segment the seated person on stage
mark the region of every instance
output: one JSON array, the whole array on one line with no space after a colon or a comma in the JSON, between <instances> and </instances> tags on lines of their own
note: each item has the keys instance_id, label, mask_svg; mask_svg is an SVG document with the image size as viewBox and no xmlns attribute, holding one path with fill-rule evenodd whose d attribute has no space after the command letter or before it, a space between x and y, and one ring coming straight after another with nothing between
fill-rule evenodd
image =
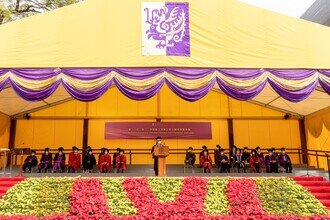
<instances>
[{"instance_id":1,"label":"seated person on stage","mask_svg":"<svg viewBox=\"0 0 330 220\"><path fill-rule=\"evenodd\" d=\"M126 157L124 153L124 150L121 149L119 154L116 159L116 163L117 173L120 173L118 172L124 173L126 171L127 167L126 165L127 161Z\"/></svg>"},{"instance_id":2,"label":"seated person on stage","mask_svg":"<svg viewBox=\"0 0 330 220\"><path fill-rule=\"evenodd\" d=\"M273 154L273 150L271 149L268 150L269 153L270 154L265 157L265 162L266 172L269 173L278 173L278 164L277 157Z\"/></svg>"},{"instance_id":3,"label":"seated person on stage","mask_svg":"<svg viewBox=\"0 0 330 220\"><path fill-rule=\"evenodd\" d=\"M216 145L216 150L214 150L214 161L216 161L217 156L220 155L220 150L223 148L219 145Z\"/></svg>"},{"instance_id":4,"label":"seated person on stage","mask_svg":"<svg viewBox=\"0 0 330 220\"><path fill-rule=\"evenodd\" d=\"M89 150L93 149L89 146L87 146L86 150L83 152L82 157L82 164L84 172L86 171L86 169L85 164L86 164L85 160L86 156L90 155L89 154Z\"/></svg>"},{"instance_id":5,"label":"seated person on stage","mask_svg":"<svg viewBox=\"0 0 330 220\"><path fill-rule=\"evenodd\" d=\"M230 155L229 153L230 159L230 167L234 167L235 166L235 162L234 155L236 155L237 148L238 147L234 146L230 149Z\"/></svg>"},{"instance_id":6,"label":"seated person on stage","mask_svg":"<svg viewBox=\"0 0 330 220\"><path fill-rule=\"evenodd\" d=\"M246 173L246 169L244 161L242 159L241 149L237 148L236 153L236 155L234 155L235 165L236 169L237 167L237 172L240 173L240 168L243 168L244 173Z\"/></svg>"},{"instance_id":7,"label":"seated person on stage","mask_svg":"<svg viewBox=\"0 0 330 220\"><path fill-rule=\"evenodd\" d=\"M248 151L248 147L244 147L243 149L242 158L242 162L243 160L245 164L249 164L250 154Z\"/></svg>"},{"instance_id":8,"label":"seated person on stage","mask_svg":"<svg viewBox=\"0 0 330 220\"><path fill-rule=\"evenodd\" d=\"M208 152L207 146L204 145L202 148L202 150L199 155L200 158L204 153L204 151L207 151Z\"/></svg>"},{"instance_id":9,"label":"seated person on stage","mask_svg":"<svg viewBox=\"0 0 330 220\"><path fill-rule=\"evenodd\" d=\"M275 148L270 149L272 150L272 154L275 155L276 159L278 157L278 153L277 155Z\"/></svg>"},{"instance_id":10,"label":"seated person on stage","mask_svg":"<svg viewBox=\"0 0 330 220\"><path fill-rule=\"evenodd\" d=\"M23 166L23 173L25 173L27 169L27 172L31 173L31 169L36 166L38 165L38 163L36 155L36 151L34 150L32 150L30 155L25 159Z\"/></svg>"},{"instance_id":11,"label":"seated person on stage","mask_svg":"<svg viewBox=\"0 0 330 220\"><path fill-rule=\"evenodd\" d=\"M262 152L261 153L261 149L258 145L258 147L256 147L256 154L259 158L262 165L264 162L264 156Z\"/></svg>"},{"instance_id":12,"label":"seated person on stage","mask_svg":"<svg viewBox=\"0 0 330 220\"><path fill-rule=\"evenodd\" d=\"M229 161L228 157L224 154L224 149L222 149L221 148L220 153L217 157L216 162L217 167L219 168L221 173L224 172L228 172L228 173L230 172Z\"/></svg>"},{"instance_id":13,"label":"seated person on stage","mask_svg":"<svg viewBox=\"0 0 330 220\"><path fill-rule=\"evenodd\" d=\"M57 170L61 170L61 172L64 172L65 168L65 154L62 152L64 151L63 147L59 147L61 148L58 148L58 153L56 153L54 159L53 172L56 172Z\"/></svg>"},{"instance_id":14,"label":"seated person on stage","mask_svg":"<svg viewBox=\"0 0 330 220\"><path fill-rule=\"evenodd\" d=\"M286 150L285 148L281 148L281 154L279 154L278 159L279 165L286 170L286 173L292 173L292 167L291 160L288 154L286 154Z\"/></svg>"},{"instance_id":15,"label":"seated person on stage","mask_svg":"<svg viewBox=\"0 0 330 220\"><path fill-rule=\"evenodd\" d=\"M106 149L105 148L103 156L102 154L99 161L99 171L102 173L106 173L110 172L112 160L111 162L111 156L109 155L109 151L110 150Z\"/></svg>"},{"instance_id":16,"label":"seated person on stage","mask_svg":"<svg viewBox=\"0 0 330 220\"><path fill-rule=\"evenodd\" d=\"M185 161L185 165L186 164L193 167L195 163L196 157L195 153L193 152L193 148L191 147L189 147L186 153Z\"/></svg>"},{"instance_id":17,"label":"seated person on stage","mask_svg":"<svg viewBox=\"0 0 330 220\"><path fill-rule=\"evenodd\" d=\"M78 148L74 146L75 147L72 147L73 152L72 152L69 154L68 169L69 174L70 172L75 173L77 172L81 165L81 156L78 152L79 149Z\"/></svg>"},{"instance_id":18,"label":"seated person on stage","mask_svg":"<svg viewBox=\"0 0 330 220\"><path fill-rule=\"evenodd\" d=\"M256 150L252 150L251 153L249 164L250 164L250 168L252 172L261 173L262 171L262 162L260 158L257 154Z\"/></svg>"},{"instance_id":19,"label":"seated person on stage","mask_svg":"<svg viewBox=\"0 0 330 220\"><path fill-rule=\"evenodd\" d=\"M49 148L45 148L44 153L43 152L39 165L38 169L39 167L38 173L42 172L41 171L42 169L46 173L48 169L51 169L52 165L52 155L49 151Z\"/></svg>"},{"instance_id":20,"label":"seated person on stage","mask_svg":"<svg viewBox=\"0 0 330 220\"><path fill-rule=\"evenodd\" d=\"M120 154L121 149L119 148L117 148L115 153L113 154L113 158L112 163L113 167L116 167L117 164L116 161L117 158Z\"/></svg>"},{"instance_id":21,"label":"seated person on stage","mask_svg":"<svg viewBox=\"0 0 330 220\"><path fill-rule=\"evenodd\" d=\"M92 149L89 149L87 153L87 154L84 155L83 164L84 172L90 173L93 172L94 165L96 165L96 160L94 154L93 156L93 152Z\"/></svg>"},{"instance_id":22,"label":"seated person on stage","mask_svg":"<svg viewBox=\"0 0 330 220\"><path fill-rule=\"evenodd\" d=\"M205 174L207 172L211 173L212 165L212 160L210 155L209 155L207 150L204 150L204 151L201 157L200 158L200 164L204 170Z\"/></svg>"},{"instance_id":23,"label":"seated person on stage","mask_svg":"<svg viewBox=\"0 0 330 220\"><path fill-rule=\"evenodd\" d=\"M100 160L100 159L103 154L104 156L104 152L106 148L101 148L100 154L98 156L98 165Z\"/></svg>"}]
</instances>

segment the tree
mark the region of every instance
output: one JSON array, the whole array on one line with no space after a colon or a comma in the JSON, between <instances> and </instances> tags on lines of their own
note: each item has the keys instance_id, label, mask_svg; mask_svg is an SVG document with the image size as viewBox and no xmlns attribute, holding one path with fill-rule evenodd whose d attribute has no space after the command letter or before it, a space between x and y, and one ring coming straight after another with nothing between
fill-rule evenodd
<instances>
[{"instance_id":1,"label":"tree","mask_svg":"<svg viewBox=\"0 0 330 220\"><path fill-rule=\"evenodd\" d=\"M0 3L0 24L26 17L36 14L51 10L68 5L79 2L84 1L82 0L2 0Z\"/></svg>"}]
</instances>

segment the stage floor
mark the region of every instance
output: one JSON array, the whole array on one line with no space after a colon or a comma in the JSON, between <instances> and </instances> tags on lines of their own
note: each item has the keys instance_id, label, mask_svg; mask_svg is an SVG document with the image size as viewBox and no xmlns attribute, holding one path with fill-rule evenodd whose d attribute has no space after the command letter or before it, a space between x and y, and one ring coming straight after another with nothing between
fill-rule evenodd
<instances>
[{"instance_id":1,"label":"stage floor","mask_svg":"<svg viewBox=\"0 0 330 220\"><path fill-rule=\"evenodd\" d=\"M193 168L193 174L191 168L186 168L186 172L184 174L183 165L167 165L167 176L171 177L190 176L201 176L210 177L221 176L225 177L229 176L234 177L261 177L259 176L268 177L272 177L295 176L302 176L307 174L306 166L302 165L293 165L293 173L249 173L251 172L243 173L237 173L237 169L231 169L231 173L219 173L219 170L217 168L213 168L212 173L202 173L202 168ZM37 172L29 173L23 173L24 176L29 177L45 177L43 176L54 177L65 176L72 177L76 176L93 177L121 177L119 176L130 177L154 176L153 165L128 165L126 173L114 173L114 170L112 168L111 173L99 173L96 169L94 173L85 173L81 172L75 173L35 173ZM324 176L328 181L328 173L322 169L310 168L309 173L312 176ZM0 174L0 176L15 176L19 175L19 166L14 166L11 174ZM8 169L5 171L9 171Z\"/></svg>"}]
</instances>

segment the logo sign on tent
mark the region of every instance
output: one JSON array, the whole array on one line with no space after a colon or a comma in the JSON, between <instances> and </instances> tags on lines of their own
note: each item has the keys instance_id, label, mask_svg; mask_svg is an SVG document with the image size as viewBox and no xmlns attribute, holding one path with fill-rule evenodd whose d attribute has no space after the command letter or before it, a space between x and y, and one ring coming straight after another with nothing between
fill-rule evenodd
<instances>
[{"instance_id":1,"label":"logo sign on tent","mask_svg":"<svg viewBox=\"0 0 330 220\"><path fill-rule=\"evenodd\" d=\"M142 54L147 56L152 55L175 56L190 56L189 9L189 4L186 2L142 2Z\"/></svg>"}]
</instances>

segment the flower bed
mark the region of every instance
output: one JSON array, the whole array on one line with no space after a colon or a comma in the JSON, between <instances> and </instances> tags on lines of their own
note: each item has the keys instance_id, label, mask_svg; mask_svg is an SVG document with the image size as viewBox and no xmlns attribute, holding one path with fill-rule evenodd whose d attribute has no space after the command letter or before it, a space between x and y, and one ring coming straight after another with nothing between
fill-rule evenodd
<instances>
[{"instance_id":1,"label":"flower bed","mask_svg":"<svg viewBox=\"0 0 330 220\"><path fill-rule=\"evenodd\" d=\"M207 195L204 204L205 202L205 210L208 214L213 215L229 214L228 213L228 206L229 204L228 199L226 195L226 191L228 180L227 178L214 178L208 180L207 193Z\"/></svg>"},{"instance_id":2,"label":"flower bed","mask_svg":"<svg viewBox=\"0 0 330 220\"><path fill-rule=\"evenodd\" d=\"M290 179L284 178L213 178L188 177L186 178L38 178L28 179L12 187L0 201L0 219L21 220L39 219L48 220L58 220L62 219L73 220L93 219L97 220L114 219L218 219L235 220L239 219L278 220L325 220L330 218L321 203L317 200L306 190Z\"/></svg>"},{"instance_id":3,"label":"flower bed","mask_svg":"<svg viewBox=\"0 0 330 220\"><path fill-rule=\"evenodd\" d=\"M156 196L160 202L171 202L175 201L182 187L183 182L183 178L148 178L148 183L152 191Z\"/></svg>"},{"instance_id":4,"label":"flower bed","mask_svg":"<svg viewBox=\"0 0 330 220\"><path fill-rule=\"evenodd\" d=\"M122 186L123 178L104 178L100 181L102 182L102 186L108 198L108 204L110 211L112 214L120 216L125 215L135 215L137 212L136 208L128 197Z\"/></svg>"},{"instance_id":5,"label":"flower bed","mask_svg":"<svg viewBox=\"0 0 330 220\"><path fill-rule=\"evenodd\" d=\"M0 215L11 215L15 214L20 215L24 215L45 216L58 213L65 213L69 211L70 207L69 199L69 195L71 188L73 180L72 178L31 178L25 180L8 190L6 194L0 201Z\"/></svg>"},{"instance_id":6,"label":"flower bed","mask_svg":"<svg viewBox=\"0 0 330 220\"><path fill-rule=\"evenodd\" d=\"M301 186L297 184L292 180L287 178L257 178L256 181L259 192L259 197L265 210L270 214L274 214L278 215L283 214L293 214L301 216L307 216L317 214L325 214L327 213L323 205L312 195L305 189Z\"/></svg>"}]
</instances>

